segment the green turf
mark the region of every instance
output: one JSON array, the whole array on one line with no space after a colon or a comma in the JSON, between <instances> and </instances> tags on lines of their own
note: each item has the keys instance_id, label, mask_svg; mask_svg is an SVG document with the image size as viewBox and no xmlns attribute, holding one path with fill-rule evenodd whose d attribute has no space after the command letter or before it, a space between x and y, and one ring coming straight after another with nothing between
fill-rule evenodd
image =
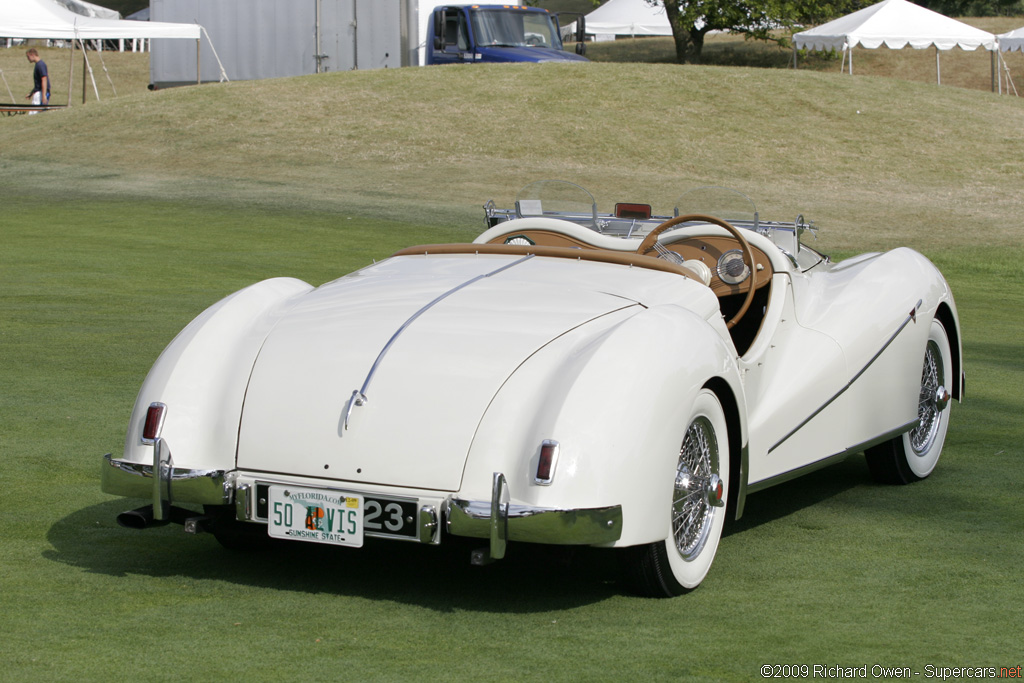
<instances>
[{"instance_id":1,"label":"green turf","mask_svg":"<svg viewBox=\"0 0 1024 683\"><path fill-rule=\"evenodd\" d=\"M422 226L305 212L264 212L152 201L51 199L43 220L33 196L7 197L0 220L0 360L5 389L0 396L0 597L4 616L0 624L0 680L218 680L432 679L450 677L492 680L615 680L638 676L660 680L750 680L764 663L912 666L1014 666L1020 661L1022 508L1021 358L1022 250L999 255L990 249L940 250L929 254L952 280L964 325L969 401L954 408L946 451L933 477L910 487L871 484L861 457L750 497L745 517L725 536L710 576L696 592L675 600L636 599L619 588L612 554L587 550L571 553L513 545L508 559L486 568L469 567L467 547L424 548L386 542L352 553L302 545L251 556L223 551L211 537L188 537L177 527L138 532L117 527L113 517L131 504L98 491L99 456L121 448L127 416L142 377L161 348L192 316L216 299L259 278L291 274L319 284L412 242L467 238L476 226L462 225L425 235Z\"/></svg>"},{"instance_id":2,"label":"green turf","mask_svg":"<svg viewBox=\"0 0 1024 683\"><path fill-rule=\"evenodd\" d=\"M57 114L0 119L0 664L0 680L400 679L453 677L492 680L752 680L763 663L912 666L924 676L925 666L1016 666L1021 661L1022 468L1024 242L1017 218L1024 210L1020 101L976 91L782 70L590 64L575 70L556 65L363 72L128 95ZM482 228L481 204L491 198L508 207L523 184L552 176L593 188L603 210L613 201L651 201L659 210L694 184L726 184L753 195L766 218L789 218L803 210L823 228L818 247L847 254L908 244L931 257L951 281L963 321L968 401L954 407L946 451L933 477L909 487L876 486L860 457L748 498L746 516L727 533L707 581L688 597L665 601L637 599L618 589L614 557L594 550L570 554L512 544L507 560L482 569L468 566L468 548L380 544L352 554L305 546L251 557L227 553L208 537L188 537L177 527L136 532L116 527L114 516L132 504L99 492L100 455L121 450L131 405L146 372L165 344L202 308L257 279L288 274L318 285L413 243L468 239Z\"/></svg>"}]
</instances>

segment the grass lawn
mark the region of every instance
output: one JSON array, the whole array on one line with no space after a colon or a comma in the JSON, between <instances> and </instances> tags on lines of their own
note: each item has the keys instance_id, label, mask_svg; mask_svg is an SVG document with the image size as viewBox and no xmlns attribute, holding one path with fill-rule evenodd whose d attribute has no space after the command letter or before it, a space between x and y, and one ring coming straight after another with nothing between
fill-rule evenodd
<instances>
[{"instance_id":1,"label":"grass lawn","mask_svg":"<svg viewBox=\"0 0 1024 683\"><path fill-rule=\"evenodd\" d=\"M581 70L534 68L397 70L126 95L58 114L0 119L0 552L0 680L418 679L460 677L488 680L752 680L764 664L910 667L924 678L927 666L1014 667L1022 663L1022 489L1024 241L1019 230L1023 111L1017 100L959 88L779 70L596 64ZM614 558L609 553L511 546L507 559L485 568L469 567L467 548L378 543L353 554L306 546L242 556L174 527L139 532L119 528L113 517L132 503L99 492L99 458L121 449L134 394L159 351L198 311L258 278L290 274L318 285L408 244L469 238L482 228L482 202L512 203L517 188L546 176L577 180L605 200L667 202L700 179L747 190L770 218L805 211L823 227L819 246L837 256L908 243L931 257L951 281L963 321L968 401L954 407L946 451L930 479L905 488L873 485L861 457L749 497L745 516L727 532L709 577L696 592L675 600L636 599L618 588ZM623 81L639 85L636 93L613 88Z\"/></svg>"}]
</instances>

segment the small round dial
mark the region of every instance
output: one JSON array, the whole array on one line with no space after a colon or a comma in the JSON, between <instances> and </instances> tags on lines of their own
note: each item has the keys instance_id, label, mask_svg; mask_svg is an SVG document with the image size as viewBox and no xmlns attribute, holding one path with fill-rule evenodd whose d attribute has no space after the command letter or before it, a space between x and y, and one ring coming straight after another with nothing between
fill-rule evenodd
<instances>
[{"instance_id":1,"label":"small round dial","mask_svg":"<svg viewBox=\"0 0 1024 683\"><path fill-rule=\"evenodd\" d=\"M749 277L750 273L750 268L743 262L743 253L739 250L731 250L722 254L717 263L717 272L721 280L725 283L731 285L735 285L741 283Z\"/></svg>"}]
</instances>

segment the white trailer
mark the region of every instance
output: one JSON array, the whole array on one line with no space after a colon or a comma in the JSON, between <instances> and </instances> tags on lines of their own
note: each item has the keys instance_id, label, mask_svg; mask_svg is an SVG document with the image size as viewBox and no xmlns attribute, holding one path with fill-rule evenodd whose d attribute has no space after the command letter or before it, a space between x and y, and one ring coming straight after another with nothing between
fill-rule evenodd
<instances>
[{"instance_id":1,"label":"white trailer","mask_svg":"<svg viewBox=\"0 0 1024 683\"><path fill-rule=\"evenodd\" d=\"M151 47L151 87L194 84L198 81L245 80L294 76L344 70L390 68L419 63L416 48L418 43L418 0L150 0L151 20L156 21L199 23L210 39L202 41L200 47L172 44L177 41L155 41Z\"/></svg>"}]
</instances>

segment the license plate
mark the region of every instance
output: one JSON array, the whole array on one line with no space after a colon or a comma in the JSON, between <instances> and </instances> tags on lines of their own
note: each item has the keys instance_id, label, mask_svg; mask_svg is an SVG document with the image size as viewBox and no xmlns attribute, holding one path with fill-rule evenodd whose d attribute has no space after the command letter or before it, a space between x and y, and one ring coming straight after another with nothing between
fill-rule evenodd
<instances>
[{"instance_id":1,"label":"license plate","mask_svg":"<svg viewBox=\"0 0 1024 683\"><path fill-rule=\"evenodd\" d=\"M270 486L269 490L268 531L270 537L355 547L361 547L363 543L364 500L361 494L288 486Z\"/></svg>"}]
</instances>

